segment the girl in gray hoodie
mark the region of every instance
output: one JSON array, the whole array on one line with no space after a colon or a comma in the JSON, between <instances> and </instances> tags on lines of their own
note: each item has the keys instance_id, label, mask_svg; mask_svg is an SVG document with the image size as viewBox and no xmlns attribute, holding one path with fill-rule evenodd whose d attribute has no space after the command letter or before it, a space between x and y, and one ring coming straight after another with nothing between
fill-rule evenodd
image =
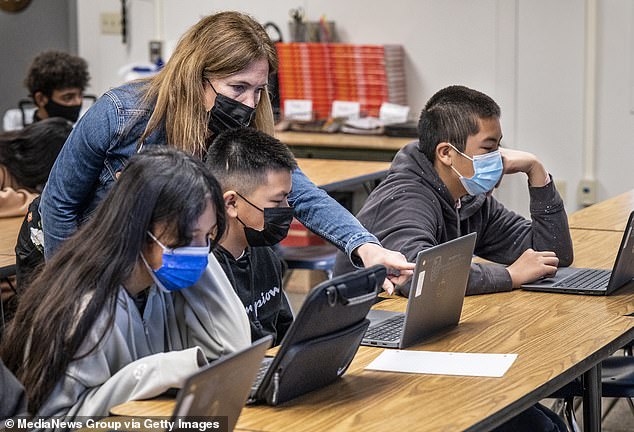
<instances>
[{"instance_id":1,"label":"girl in gray hoodie","mask_svg":"<svg viewBox=\"0 0 634 432\"><path fill-rule=\"evenodd\" d=\"M210 250L225 226L224 204L218 183L201 162L181 152L166 148L154 147L131 158L116 184L87 223L65 243L26 290L1 351L4 362L24 385L29 402L29 411L43 417L62 416L66 417L107 415L112 406L131 400L153 397L172 387L177 387L206 361L248 346L250 342L249 324L243 307Z\"/></svg>"}]
</instances>

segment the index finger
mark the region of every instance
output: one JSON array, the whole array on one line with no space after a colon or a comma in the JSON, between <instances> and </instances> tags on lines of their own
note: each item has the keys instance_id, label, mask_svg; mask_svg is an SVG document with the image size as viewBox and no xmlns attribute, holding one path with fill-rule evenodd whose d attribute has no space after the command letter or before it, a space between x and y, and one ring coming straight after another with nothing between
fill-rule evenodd
<instances>
[{"instance_id":1,"label":"index finger","mask_svg":"<svg viewBox=\"0 0 634 432\"><path fill-rule=\"evenodd\" d=\"M413 274L413 272L401 272L399 276L393 275L388 275L386 279L390 281L393 285L403 285L410 280Z\"/></svg>"}]
</instances>

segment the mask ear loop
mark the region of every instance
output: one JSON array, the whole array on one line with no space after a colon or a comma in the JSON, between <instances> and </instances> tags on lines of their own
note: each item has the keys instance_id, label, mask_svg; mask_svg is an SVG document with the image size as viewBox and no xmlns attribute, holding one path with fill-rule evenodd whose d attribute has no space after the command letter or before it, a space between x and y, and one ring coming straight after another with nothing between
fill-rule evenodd
<instances>
[{"instance_id":1,"label":"mask ear loop","mask_svg":"<svg viewBox=\"0 0 634 432\"><path fill-rule=\"evenodd\" d=\"M162 250L166 250L171 249L167 247L161 242L149 231L147 231L148 236L153 240L160 246L164 249Z\"/></svg>"},{"instance_id":2,"label":"mask ear loop","mask_svg":"<svg viewBox=\"0 0 634 432\"><path fill-rule=\"evenodd\" d=\"M210 80L206 77L204 77L204 78L212 89L217 96L218 94L218 93L215 89Z\"/></svg>"},{"instance_id":3,"label":"mask ear loop","mask_svg":"<svg viewBox=\"0 0 634 432\"><path fill-rule=\"evenodd\" d=\"M454 151L458 153L464 157L470 160L472 163L473 165L474 159L457 149L453 144L449 143L446 144L449 144L454 150ZM467 178L465 177L453 167L453 160L452 163L450 166L455 173L460 177L458 178ZM475 171L475 166L474 169Z\"/></svg>"}]
</instances>

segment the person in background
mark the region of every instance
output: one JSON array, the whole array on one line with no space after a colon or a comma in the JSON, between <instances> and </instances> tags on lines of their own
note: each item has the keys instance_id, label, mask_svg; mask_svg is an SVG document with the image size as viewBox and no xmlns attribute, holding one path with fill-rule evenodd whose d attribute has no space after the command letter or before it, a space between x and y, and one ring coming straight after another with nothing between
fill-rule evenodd
<instances>
[{"instance_id":1,"label":"person in background","mask_svg":"<svg viewBox=\"0 0 634 432\"><path fill-rule=\"evenodd\" d=\"M25 111L24 122L20 110L16 109L7 111L4 120L4 127L5 131L20 129L28 124L52 117L60 117L74 123L79 117L82 107L83 93L90 80L87 63L83 58L59 51L46 51L35 57L30 66L24 83L36 108L32 110Z\"/></svg>"},{"instance_id":2,"label":"person in background","mask_svg":"<svg viewBox=\"0 0 634 432\"><path fill-rule=\"evenodd\" d=\"M41 417L62 416L68 417L108 415L110 407L130 400L152 398L173 387L180 387L184 380L209 360L246 347L250 344L249 324L243 307L224 274L210 254L218 233L225 232L224 203L220 186L201 161L171 148L155 147L131 158L116 183L88 222L67 241L26 289L0 350L0 356L26 389L30 413Z\"/></svg>"},{"instance_id":3,"label":"person in background","mask_svg":"<svg viewBox=\"0 0 634 432\"><path fill-rule=\"evenodd\" d=\"M275 47L261 25L247 15L237 12L221 12L203 18L183 35L163 69L153 77L124 85L106 92L77 123L55 165L41 199L40 211L44 230L44 249L46 258L52 257L55 251L91 213L112 185L127 159L141 147L162 144L175 147L202 159L213 137L225 130L249 126L273 136L273 115L267 89L268 75L277 70L278 61ZM337 246L358 266L381 264L400 271L400 276L393 276L392 281L401 283L410 277L414 265L407 262L402 254L384 249L374 235L370 234L356 219L325 192L314 185L299 169L294 169L289 203L295 208L296 216L304 225ZM393 286L389 278L383 286L390 291Z\"/></svg>"},{"instance_id":4,"label":"person in background","mask_svg":"<svg viewBox=\"0 0 634 432\"><path fill-rule=\"evenodd\" d=\"M72 129L72 124L63 118L51 118L16 131L0 133L0 217L22 216L26 214L29 205L33 200L43 189L55 160Z\"/></svg>"},{"instance_id":5,"label":"person in background","mask_svg":"<svg viewBox=\"0 0 634 432\"><path fill-rule=\"evenodd\" d=\"M213 142L208 151L206 165L219 181L222 187L227 219L227 228L213 252L244 305L251 324L251 336L253 341L268 335L273 336L275 345L279 344L293 321L292 311L282 287L284 264L272 248L286 236L293 217L293 209L288 203L292 182L292 172L297 166L293 156L288 147L275 138L251 128L242 128L221 133Z\"/></svg>"},{"instance_id":6,"label":"person in background","mask_svg":"<svg viewBox=\"0 0 634 432\"><path fill-rule=\"evenodd\" d=\"M556 272L558 265L567 266L572 263L573 251L564 204L550 175L540 160L531 153L499 147L502 137L499 106L486 94L461 86L451 86L437 92L427 103L420 116L419 127L419 141L408 144L397 153L386 178L371 194L358 215L359 220L388 247L401 252L412 261L420 251L473 232L478 233L474 254L492 262L472 264L467 290L468 295L507 291ZM530 200L531 221L505 208L491 193L503 175L522 173L527 177ZM349 265L343 257L338 257L335 273L347 272ZM409 284L400 289L407 296Z\"/></svg>"}]
</instances>

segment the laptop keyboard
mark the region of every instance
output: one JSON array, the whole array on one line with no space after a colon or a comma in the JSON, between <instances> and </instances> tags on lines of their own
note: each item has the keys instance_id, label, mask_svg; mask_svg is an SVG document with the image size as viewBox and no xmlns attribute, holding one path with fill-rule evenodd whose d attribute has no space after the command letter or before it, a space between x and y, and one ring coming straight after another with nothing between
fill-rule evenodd
<instances>
[{"instance_id":1,"label":"laptop keyboard","mask_svg":"<svg viewBox=\"0 0 634 432\"><path fill-rule=\"evenodd\" d=\"M252 391L256 391L258 389L267 373L274 358L272 357L265 357L262 361L260 368L257 374L254 382L252 386Z\"/></svg>"},{"instance_id":2,"label":"laptop keyboard","mask_svg":"<svg viewBox=\"0 0 634 432\"><path fill-rule=\"evenodd\" d=\"M376 326L368 328L364 336L364 339L372 339L386 341L398 341L401 336L405 318L405 315L399 315L388 319Z\"/></svg>"},{"instance_id":3,"label":"laptop keyboard","mask_svg":"<svg viewBox=\"0 0 634 432\"><path fill-rule=\"evenodd\" d=\"M554 287L559 287L594 290L606 289L612 272L608 270L584 269L574 273L570 276L558 282Z\"/></svg>"}]
</instances>

